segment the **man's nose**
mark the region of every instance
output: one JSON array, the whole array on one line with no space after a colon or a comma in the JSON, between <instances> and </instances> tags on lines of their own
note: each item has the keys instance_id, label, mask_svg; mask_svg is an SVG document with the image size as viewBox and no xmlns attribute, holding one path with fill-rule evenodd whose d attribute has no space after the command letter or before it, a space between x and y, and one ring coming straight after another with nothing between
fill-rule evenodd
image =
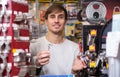
<instances>
[{"instance_id":1,"label":"man's nose","mask_svg":"<svg viewBox=\"0 0 120 77\"><path fill-rule=\"evenodd\" d=\"M55 22L58 22L59 20L57 16L55 19Z\"/></svg>"}]
</instances>

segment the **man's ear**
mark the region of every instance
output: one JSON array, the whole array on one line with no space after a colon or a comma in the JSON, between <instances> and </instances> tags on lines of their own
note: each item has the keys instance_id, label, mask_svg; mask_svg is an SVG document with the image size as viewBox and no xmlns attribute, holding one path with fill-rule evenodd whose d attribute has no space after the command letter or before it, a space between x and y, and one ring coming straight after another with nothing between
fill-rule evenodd
<instances>
[{"instance_id":1,"label":"man's ear","mask_svg":"<svg viewBox=\"0 0 120 77\"><path fill-rule=\"evenodd\" d=\"M65 20L65 24L67 24L68 20Z\"/></svg>"},{"instance_id":2,"label":"man's ear","mask_svg":"<svg viewBox=\"0 0 120 77\"><path fill-rule=\"evenodd\" d=\"M45 18L45 23L47 26L48 22Z\"/></svg>"}]
</instances>

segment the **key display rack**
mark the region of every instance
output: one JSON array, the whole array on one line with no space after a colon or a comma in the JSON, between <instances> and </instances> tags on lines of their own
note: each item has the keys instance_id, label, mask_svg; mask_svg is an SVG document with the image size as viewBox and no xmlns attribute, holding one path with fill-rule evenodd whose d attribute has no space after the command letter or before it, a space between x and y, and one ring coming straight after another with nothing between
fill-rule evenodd
<instances>
[{"instance_id":1,"label":"key display rack","mask_svg":"<svg viewBox=\"0 0 120 77\"><path fill-rule=\"evenodd\" d=\"M29 51L29 27L27 18L28 8L28 1L24 0L0 0L0 77L29 77L29 74L27 69L30 64L30 55L31 55Z\"/></svg>"}]
</instances>

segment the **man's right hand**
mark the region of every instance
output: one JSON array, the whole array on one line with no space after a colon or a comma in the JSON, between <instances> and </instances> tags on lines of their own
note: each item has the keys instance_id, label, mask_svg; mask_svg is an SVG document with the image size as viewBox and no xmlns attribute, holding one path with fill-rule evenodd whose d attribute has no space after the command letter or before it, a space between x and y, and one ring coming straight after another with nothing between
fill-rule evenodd
<instances>
[{"instance_id":1,"label":"man's right hand","mask_svg":"<svg viewBox=\"0 0 120 77\"><path fill-rule=\"evenodd\" d=\"M43 50L39 52L38 51L36 58L36 64L41 66L45 65L49 63L50 56L50 52L46 50L43 51Z\"/></svg>"}]
</instances>

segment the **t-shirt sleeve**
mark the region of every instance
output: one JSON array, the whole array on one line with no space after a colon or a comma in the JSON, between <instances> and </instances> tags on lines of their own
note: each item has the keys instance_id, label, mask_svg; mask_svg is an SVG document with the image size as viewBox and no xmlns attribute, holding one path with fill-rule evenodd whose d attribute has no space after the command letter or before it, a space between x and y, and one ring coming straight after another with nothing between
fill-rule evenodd
<instances>
[{"instance_id":1,"label":"t-shirt sleeve","mask_svg":"<svg viewBox=\"0 0 120 77\"><path fill-rule=\"evenodd\" d=\"M35 64L36 60L36 51L37 53L36 47L36 43L31 43L29 47L31 55L31 63L34 65L36 65L36 62Z\"/></svg>"},{"instance_id":2,"label":"t-shirt sleeve","mask_svg":"<svg viewBox=\"0 0 120 77\"><path fill-rule=\"evenodd\" d=\"M77 44L75 51L75 57L79 55L80 53L78 45Z\"/></svg>"}]
</instances>

